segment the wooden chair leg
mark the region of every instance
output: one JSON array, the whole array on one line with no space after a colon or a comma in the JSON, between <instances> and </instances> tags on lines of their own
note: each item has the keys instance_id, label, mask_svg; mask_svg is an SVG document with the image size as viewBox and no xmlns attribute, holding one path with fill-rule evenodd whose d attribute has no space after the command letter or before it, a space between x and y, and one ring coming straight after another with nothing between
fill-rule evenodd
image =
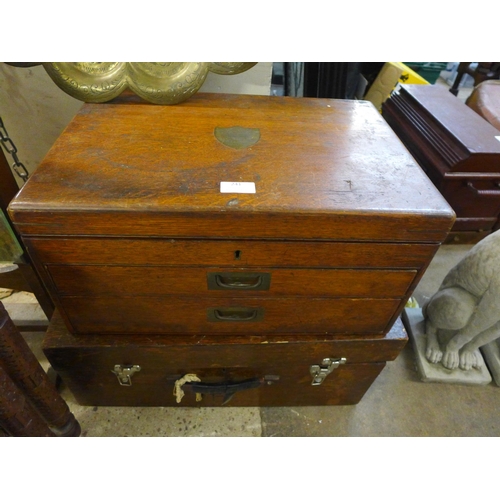
<instances>
[{"instance_id":1,"label":"wooden chair leg","mask_svg":"<svg viewBox=\"0 0 500 500\"><path fill-rule=\"evenodd\" d=\"M455 79L450 89L449 90L453 95L457 96L459 92L459 86L464 75L467 74L467 71L471 63L469 62L460 62L459 65Z\"/></svg>"},{"instance_id":2,"label":"wooden chair leg","mask_svg":"<svg viewBox=\"0 0 500 500\"><path fill-rule=\"evenodd\" d=\"M18 437L54 437L55 435L41 417L30 405L22 392L9 376L4 368L0 364L0 424L2 428L9 436Z\"/></svg>"},{"instance_id":3,"label":"wooden chair leg","mask_svg":"<svg viewBox=\"0 0 500 500\"><path fill-rule=\"evenodd\" d=\"M0 364L28 399L30 403L38 412L51 429L55 435L70 437L79 436L81 432L80 425L52 383L9 316L1 302L0 304Z\"/></svg>"}]
</instances>

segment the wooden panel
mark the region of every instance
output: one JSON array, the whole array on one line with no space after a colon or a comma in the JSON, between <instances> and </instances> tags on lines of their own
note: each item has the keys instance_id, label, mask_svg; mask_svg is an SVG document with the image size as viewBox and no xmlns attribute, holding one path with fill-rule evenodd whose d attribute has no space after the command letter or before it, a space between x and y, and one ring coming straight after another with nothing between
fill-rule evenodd
<instances>
[{"instance_id":1,"label":"wooden panel","mask_svg":"<svg viewBox=\"0 0 500 500\"><path fill-rule=\"evenodd\" d=\"M14 212L11 205L10 214L18 231L24 235L130 236L177 238L218 238L231 239L235 238L248 239L251 234L255 239L330 240L421 242L442 243L454 221L454 213L450 210L445 214L435 213L430 207L427 215L398 213L381 216L372 212L317 214L280 215L245 212L234 213L229 216L222 211L214 212L210 214L174 213L165 214L155 213L142 214L135 212L126 213L84 212L50 212L50 216L41 212Z\"/></svg>"},{"instance_id":2,"label":"wooden panel","mask_svg":"<svg viewBox=\"0 0 500 500\"><path fill-rule=\"evenodd\" d=\"M0 272L0 288L5 288L18 291L26 291L31 292L31 289L24 277L21 270L18 268L8 272Z\"/></svg>"},{"instance_id":3,"label":"wooden panel","mask_svg":"<svg viewBox=\"0 0 500 500\"><path fill-rule=\"evenodd\" d=\"M107 335L99 334L75 335L69 332L59 311L56 311L51 320L44 341L44 349L63 353L72 350L82 353L95 351L119 353L119 357L126 365L134 360L134 353L140 353L148 359L155 352L160 353L167 349L175 359L185 349L190 350L190 359L202 364L210 347L216 346L224 352L233 353L234 359L231 363L238 367L237 361L250 364L252 349L248 350L246 346L265 345L271 359L282 356L288 344L300 346L307 345L313 359L322 356L324 347L328 348L329 356L346 356L353 362L374 362L394 360L407 342L407 336L400 318L396 320L391 330L381 337L365 334L361 334L355 337L340 334L333 336L325 334L297 335L229 335L223 336L189 335Z\"/></svg>"},{"instance_id":4,"label":"wooden panel","mask_svg":"<svg viewBox=\"0 0 500 500\"><path fill-rule=\"evenodd\" d=\"M164 236L169 237L265 238L424 241L442 242L451 226L453 214L444 200L373 106L363 101L246 96L200 95L193 103L170 106L111 104L86 104L69 125L10 207L12 218L22 234ZM215 127L237 127L259 129L260 141L246 148L234 149L219 142L214 135ZM220 184L224 181L255 182L256 194L220 193Z\"/></svg>"},{"instance_id":5,"label":"wooden panel","mask_svg":"<svg viewBox=\"0 0 500 500\"><path fill-rule=\"evenodd\" d=\"M49 265L48 269L60 295L84 295L99 296L131 294L139 295L182 295L205 294L213 297L226 296L325 296L378 298L387 297L402 298L416 275L415 271L365 270L297 269L272 269L264 268L254 269L254 274L270 274L270 290L256 290L239 288L208 290L208 273L214 273L219 276L229 273L249 271L248 269L206 268L134 267L110 266L65 266ZM258 277L250 282L260 283Z\"/></svg>"},{"instance_id":6,"label":"wooden panel","mask_svg":"<svg viewBox=\"0 0 500 500\"><path fill-rule=\"evenodd\" d=\"M454 231L450 233L447 239L444 243L447 244L459 244L474 245L489 235L493 231L465 231L461 230L459 231Z\"/></svg>"},{"instance_id":7,"label":"wooden panel","mask_svg":"<svg viewBox=\"0 0 500 500\"><path fill-rule=\"evenodd\" d=\"M173 381L186 373L198 373L204 381L222 379L236 381L249 376L277 375L280 379L275 384L235 394L227 406L267 406L356 404L388 360L395 358L408 340L400 319L386 336L376 339L365 336L359 338L293 337L272 337L148 336L110 336L103 335L73 336L68 333L60 317L56 313L43 342L44 353L75 396L80 405L105 406L178 406L172 395ZM347 357L347 362L329 375L321 386L311 387L310 366L321 362L325 357ZM121 387L112 371L115 364L139 364L142 370L134 375L130 387ZM197 404L192 394L187 394L179 406L219 406L223 398L206 396Z\"/></svg>"},{"instance_id":8,"label":"wooden panel","mask_svg":"<svg viewBox=\"0 0 500 500\"><path fill-rule=\"evenodd\" d=\"M112 371L113 363L89 373L88 369L82 366L83 370L78 371L79 366L65 366L56 368L80 405L95 406L151 406L174 407L215 407L223 405L223 395L203 395L202 400L197 402L194 394L185 388L186 395L179 404L173 395L174 383L186 373L195 373L204 381L208 383L237 382L267 373L279 377L278 381L258 388L237 392L224 406L243 407L345 405L357 404L385 366L385 362L377 363L355 364L340 367L327 378L321 386L312 386L307 366L303 365L293 370L281 360L274 360L265 370L259 369L240 370L218 369L219 377L214 377L212 372L201 368L193 367L187 370L179 368L169 371L164 363L163 371L154 373L148 372L148 364L133 377L132 387L120 387ZM92 359L87 358L87 363L92 363Z\"/></svg>"},{"instance_id":9,"label":"wooden panel","mask_svg":"<svg viewBox=\"0 0 500 500\"><path fill-rule=\"evenodd\" d=\"M217 335L230 334L247 334L300 333L369 333L382 334L389 319L396 310L400 301L393 299L313 299L295 298L291 299L223 298L219 299L163 297L154 296L146 297L126 296L122 297L100 297L96 298L62 297L60 301L76 333L145 333L181 334L198 333ZM209 316L210 309L217 309L224 318L230 315L227 308L248 308L243 317L251 317L262 312L262 319L255 321L210 321Z\"/></svg>"},{"instance_id":10,"label":"wooden panel","mask_svg":"<svg viewBox=\"0 0 500 500\"><path fill-rule=\"evenodd\" d=\"M470 177L465 179L459 179L445 178L438 187L443 195L445 196L456 213L457 218L492 218L497 219L500 212L500 179L489 179ZM500 171L500 154L499 156L498 167Z\"/></svg>"},{"instance_id":11,"label":"wooden panel","mask_svg":"<svg viewBox=\"0 0 500 500\"><path fill-rule=\"evenodd\" d=\"M31 253L36 253L38 260L43 263L70 264L174 265L225 266L245 267L252 266L280 267L359 268L420 268L428 263L438 249L438 245L428 244L414 245L385 243L304 242L264 241L243 240L239 241L213 240L186 240L99 238L26 238L26 243Z\"/></svg>"},{"instance_id":12,"label":"wooden panel","mask_svg":"<svg viewBox=\"0 0 500 500\"><path fill-rule=\"evenodd\" d=\"M399 132L404 129L411 138L408 142L410 151L414 151L416 142L424 142L425 148L419 146L420 154L444 171L479 172L498 172L498 163L500 156L500 143L494 138L499 134L495 128L471 109L441 86L429 85L403 85L400 90L383 104L383 115Z\"/></svg>"},{"instance_id":13,"label":"wooden panel","mask_svg":"<svg viewBox=\"0 0 500 500\"><path fill-rule=\"evenodd\" d=\"M482 218L462 217L457 218L453 227L453 232L466 231L473 231L485 233L490 232L492 228L497 221L497 218Z\"/></svg>"}]
</instances>

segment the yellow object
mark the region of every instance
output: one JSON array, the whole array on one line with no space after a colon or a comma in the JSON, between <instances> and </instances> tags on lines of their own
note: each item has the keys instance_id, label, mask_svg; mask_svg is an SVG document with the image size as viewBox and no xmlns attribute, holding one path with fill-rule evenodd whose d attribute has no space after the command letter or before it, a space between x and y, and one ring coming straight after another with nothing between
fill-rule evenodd
<instances>
[{"instance_id":1,"label":"yellow object","mask_svg":"<svg viewBox=\"0 0 500 500\"><path fill-rule=\"evenodd\" d=\"M388 98L393 90L401 83L408 84L429 84L429 82L423 78L417 73L401 62L386 62L368 91L364 99L372 102L380 112L382 103Z\"/></svg>"},{"instance_id":2,"label":"yellow object","mask_svg":"<svg viewBox=\"0 0 500 500\"><path fill-rule=\"evenodd\" d=\"M410 297L410 298L406 304L405 307L408 308L418 308L420 307L417 301L414 297Z\"/></svg>"}]
</instances>

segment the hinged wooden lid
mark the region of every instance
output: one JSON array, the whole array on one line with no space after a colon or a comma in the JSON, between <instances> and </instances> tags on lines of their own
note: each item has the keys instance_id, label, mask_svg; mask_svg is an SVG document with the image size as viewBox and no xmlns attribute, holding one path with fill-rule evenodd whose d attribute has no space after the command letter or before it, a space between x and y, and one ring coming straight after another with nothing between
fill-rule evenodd
<instances>
[{"instance_id":1,"label":"hinged wooden lid","mask_svg":"<svg viewBox=\"0 0 500 500\"><path fill-rule=\"evenodd\" d=\"M22 234L109 235L183 237L431 241L442 241L453 222L454 213L371 103L360 101L210 94L198 94L185 103L175 106L160 106L139 103L85 104L57 141L10 207L11 215ZM255 192L220 193L223 182L246 183L244 189L255 187Z\"/></svg>"},{"instance_id":2,"label":"hinged wooden lid","mask_svg":"<svg viewBox=\"0 0 500 500\"><path fill-rule=\"evenodd\" d=\"M442 86L437 85L407 85L401 85L400 92L384 103L385 111L394 114L394 110L403 121L405 130L420 138L425 145L425 154L440 158L436 166L446 172L500 172L500 132L472 109Z\"/></svg>"}]
</instances>

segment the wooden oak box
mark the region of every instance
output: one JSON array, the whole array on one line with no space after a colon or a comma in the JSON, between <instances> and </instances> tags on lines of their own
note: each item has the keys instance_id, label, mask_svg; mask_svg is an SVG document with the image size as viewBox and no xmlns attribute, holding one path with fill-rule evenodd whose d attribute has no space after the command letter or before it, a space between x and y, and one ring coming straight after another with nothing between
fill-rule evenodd
<instances>
[{"instance_id":1,"label":"wooden oak box","mask_svg":"<svg viewBox=\"0 0 500 500\"><path fill-rule=\"evenodd\" d=\"M382 106L383 115L458 215L452 231L463 232L480 231L487 235L497 223L500 212L500 132L442 86L428 85L402 85L400 90L392 95Z\"/></svg>"},{"instance_id":2,"label":"wooden oak box","mask_svg":"<svg viewBox=\"0 0 500 500\"><path fill-rule=\"evenodd\" d=\"M395 359L408 340L400 319L383 338L320 335L268 336L148 335L73 335L68 332L58 313L56 312L44 340L43 350L51 364L81 405L99 406L257 406L346 405L358 403L385 366L387 361ZM174 392L176 384L180 384L186 381L180 388L184 393ZM195 375L199 382L187 380L186 375Z\"/></svg>"},{"instance_id":3,"label":"wooden oak box","mask_svg":"<svg viewBox=\"0 0 500 500\"><path fill-rule=\"evenodd\" d=\"M453 211L370 102L361 101L199 94L177 106L159 106L128 101L106 104L85 104L10 206L11 215L71 334L247 336L251 335L302 336L367 336L384 339L454 221Z\"/></svg>"}]
</instances>

